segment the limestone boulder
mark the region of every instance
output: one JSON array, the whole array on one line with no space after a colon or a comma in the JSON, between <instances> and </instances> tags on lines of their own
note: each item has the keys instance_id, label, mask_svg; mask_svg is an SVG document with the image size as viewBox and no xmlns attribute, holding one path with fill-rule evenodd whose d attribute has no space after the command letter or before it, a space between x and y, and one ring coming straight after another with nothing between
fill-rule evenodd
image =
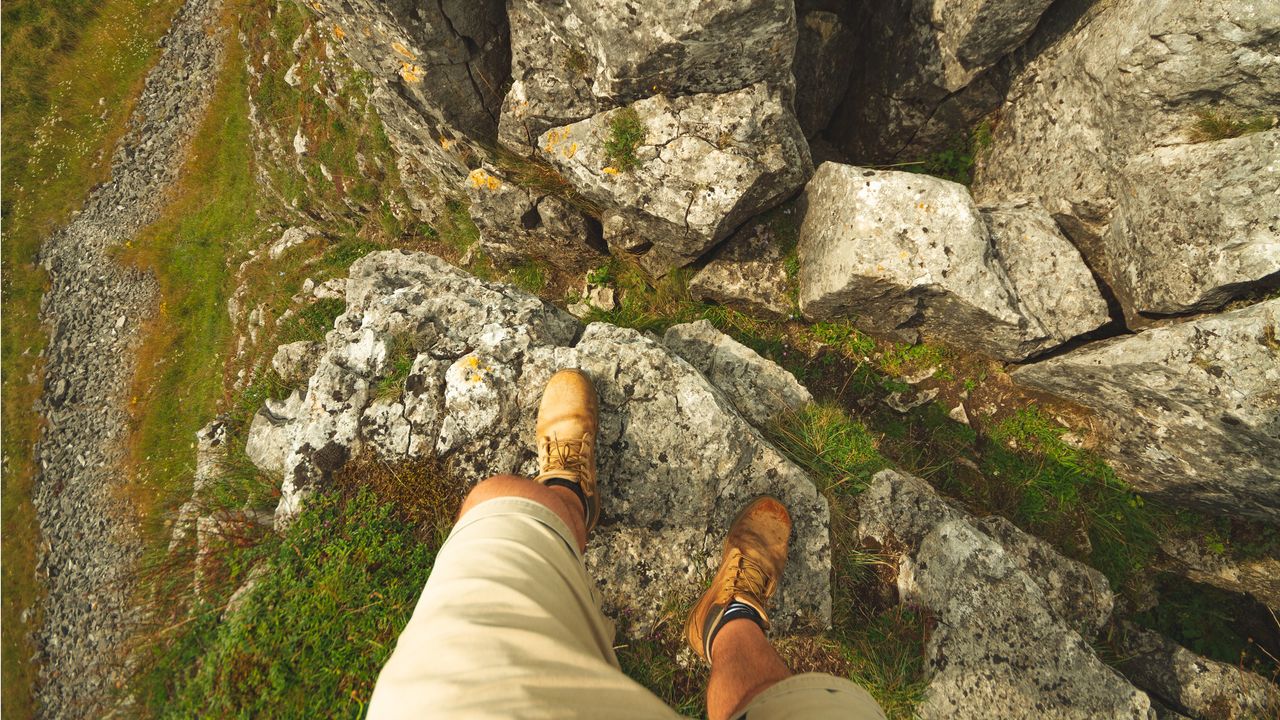
<instances>
[{"instance_id":1,"label":"limestone boulder","mask_svg":"<svg viewBox=\"0 0 1280 720\"><path fill-rule=\"evenodd\" d=\"M689 293L696 299L710 301L753 314L778 319L791 317L793 305L791 294L792 281L789 276L779 240L769 226L748 224L737 231L712 252L706 265L689 280Z\"/></svg>"},{"instance_id":2,"label":"limestone boulder","mask_svg":"<svg viewBox=\"0 0 1280 720\"><path fill-rule=\"evenodd\" d=\"M1148 697L1099 660L1088 642L1109 620L1114 600L1106 580L1098 571L1059 555L1048 543L1025 533L1001 517L976 518L932 489L925 481L891 470L879 472L858 499L859 536L896 561L899 600L925 609L936 622L926 647L930 679L918 712L921 718L1051 717L1056 718L1153 718Z\"/></svg>"},{"instance_id":3,"label":"limestone boulder","mask_svg":"<svg viewBox=\"0 0 1280 720\"><path fill-rule=\"evenodd\" d=\"M663 344L701 372L712 384L724 392L742 416L757 427L765 428L780 417L800 410L813 400L812 395L790 372L715 328L709 321L702 320L673 326L663 335Z\"/></svg>"},{"instance_id":4,"label":"limestone boulder","mask_svg":"<svg viewBox=\"0 0 1280 720\"><path fill-rule=\"evenodd\" d=\"M1280 129L1226 140L1158 148L1128 159L1115 185L1116 208L1102 248L1117 294L1131 311L1145 314L1166 315L1218 308L1243 291L1280 282Z\"/></svg>"},{"instance_id":5,"label":"limestone boulder","mask_svg":"<svg viewBox=\"0 0 1280 720\"><path fill-rule=\"evenodd\" d=\"M397 153L401 174L426 184L442 183L459 188L469 171L478 165L484 147L496 141L498 115L510 71L507 15L502 0L449 0L424 4L370 0L319 0L308 5L318 16L317 29L372 78L370 98Z\"/></svg>"},{"instance_id":6,"label":"limestone boulder","mask_svg":"<svg viewBox=\"0 0 1280 720\"><path fill-rule=\"evenodd\" d=\"M1051 0L914 0L910 2L866 4L857 17L860 41L852 50L855 73L827 135L856 162L883 163L906 159L903 152L911 146L917 156L929 148L922 147L918 137L938 115L946 115L945 127L928 127L932 139L946 143L952 135L967 133L974 120L999 106L1001 92L982 74L1023 43L1031 34Z\"/></svg>"},{"instance_id":7,"label":"limestone boulder","mask_svg":"<svg viewBox=\"0 0 1280 720\"><path fill-rule=\"evenodd\" d=\"M502 142L515 150L531 149L545 131L593 116L603 110L656 94L679 95L728 92L763 81L789 92L792 60L796 45L795 3L782 0L729 0L725 2L685 4L569 1L553 3L516 0L507 4L511 30L512 83L503 103L500 124Z\"/></svg>"},{"instance_id":8,"label":"limestone boulder","mask_svg":"<svg viewBox=\"0 0 1280 720\"><path fill-rule=\"evenodd\" d=\"M996 255L1011 281L1021 310L1059 343L1094 330L1111 321L1109 310L1095 279L1078 252L1043 208L1029 202L1015 202L982 208L981 214L987 226Z\"/></svg>"},{"instance_id":9,"label":"limestone boulder","mask_svg":"<svg viewBox=\"0 0 1280 720\"><path fill-rule=\"evenodd\" d=\"M1239 119L1273 114L1280 101L1280 55L1275 38L1276 0L1172 0L1154 3L1137 0L1099 3L1014 77L991 147L985 152L973 187L980 202L995 202L1014 197L1035 197L1051 214L1105 282L1115 288L1130 325L1140 325L1142 312L1178 312L1187 307L1202 309L1248 291L1279 268L1274 265L1275 139L1247 138L1189 147L1199 114L1208 111ZM1130 228L1111 231L1120 219Z\"/></svg>"},{"instance_id":10,"label":"limestone boulder","mask_svg":"<svg viewBox=\"0 0 1280 720\"><path fill-rule=\"evenodd\" d=\"M1074 401L1094 410L1102 437L1100 450L1126 481L1139 490L1172 502L1192 505L1226 515L1244 515L1273 522L1280 520L1280 453L1280 359L1280 298L1230 312L1162 327L1098 343L1013 371L1015 382Z\"/></svg>"},{"instance_id":11,"label":"limestone boulder","mask_svg":"<svg viewBox=\"0 0 1280 720\"><path fill-rule=\"evenodd\" d=\"M480 233L479 245L499 266L509 266L531 258L542 260L570 273L583 273L599 265L603 260L604 245L599 224L587 215L554 196L537 193L511 182L492 166L486 164L470 173L465 186L470 203L469 212Z\"/></svg>"},{"instance_id":12,"label":"limestone boulder","mask_svg":"<svg viewBox=\"0 0 1280 720\"><path fill-rule=\"evenodd\" d=\"M538 139L538 150L583 197L601 208L604 238L613 252L634 255L648 271L658 275L693 262L725 238L746 219L783 201L806 181L812 172L808 147L787 101L776 91L761 82L736 91L675 97L654 96L545 133ZM618 123L626 121L629 112L638 118L642 139L629 151L633 158L623 158L608 149L618 144Z\"/></svg>"},{"instance_id":13,"label":"limestone boulder","mask_svg":"<svg viewBox=\"0 0 1280 720\"><path fill-rule=\"evenodd\" d=\"M323 347L321 343L309 341L300 341L286 344L278 346L273 356L271 364L272 368L280 378L288 382L308 378L314 370L316 362Z\"/></svg>"},{"instance_id":14,"label":"limestone boulder","mask_svg":"<svg viewBox=\"0 0 1280 720\"><path fill-rule=\"evenodd\" d=\"M823 164L804 190L804 215L799 238L799 308L804 315L817 321L851 316L868 329L913 341L923 334L1009 360L1023 360L1106 322L1105 304L1079 256L1033 210L995 209L985 218L964 186L929 176L893 171L879 171L828 162ZM1051 293L1044 287L1061 283L1067 292Z\"/></svg>"},{"instance_id":15,"label":"limestone boulder","mask_svg":"<svg viewBox=\"0 0 1280 720\"><path fill-rule=\"evenodd\" d=\"M1126 622L1116 634L1121 660L1118 667L1133 682L1190 717L1220 720L1272 717L1280 716L1280 689L1271 681L1235 666L1199 656L1157 633Z\"/></svg>"},{"instance_id":16,"label":"limestone boulder","mask_svg":"<svg viewBox=\"0 0 1280 720\"><path fill-rule=\"evenodd\" d=\"M1215 553L1201 546L1199 542L1191 539L1170 537L1161 541L1161 550L1168 560L1169 568L1193 581L1207 584L1232 592L1249 594L1269 608L1280 608L1280 551L1272 548L1260 553L1239 554L1235 553Z\"/></svg>"},{"instance_id":17,"label":"limestone boulder","mask_svg":"<svg viewBox=\"0 0 1280 720\"><path fill-rule=\"evenodd\" d=\"M825 128L845 94L853 69L855 44L861 39L841 14L822 9L804 11L798 18L798 36L794 64L794 72L796 91L795 106L797 119L806 137L812 137Z\"/></svg>"},{"instance_id":18,"label":"limestone boulder","mask_svg":"<svg viewBox=\"0 0 1280 720\"><path fill-rule=\"evenodd\" d=\"M611 612L627 613L633 633L647 633L671 604L696 598L717 562L724 531L742 505L763 492L777 495L791 508L796 522L790 558L776 615L779 628L821 627L830 623L830 556L826 502L803 471L785 459L738 411L725 393L659 341L634 331L596 322L584 328L568 315L513 287L481 281L430 255L379 251L357 261L350 270L346 312L336 322L296 418L291 421L277 524L286 525L323 481L352 457L369 452L389 460L435 456L460 478L474 482L496 473L534 474L536 468L533 427L544 382L558 369L577 366L592 376L602 401L599 452L603 517L586 555ZM383 381L406 347L414 359L404 384L389 392Z\"/></svg>"}]
</instances>

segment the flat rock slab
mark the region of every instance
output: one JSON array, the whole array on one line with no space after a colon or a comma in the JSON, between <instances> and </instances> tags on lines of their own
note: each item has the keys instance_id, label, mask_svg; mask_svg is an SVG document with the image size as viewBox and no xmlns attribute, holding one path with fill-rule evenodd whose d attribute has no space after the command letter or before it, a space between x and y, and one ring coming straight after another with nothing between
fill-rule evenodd
<instances>
[{"instance_id":1,"label":"flat rock slab","mask_svg":"<svg viewBox=\"0 0 1280 720\"><path fill-rule=\"evenodd\" d=\"M1245 515L1273 522L1280 520L1280 405L1280 298L1241 309L1102 342L1012 372L1014 381L1082 404L1096 411L1103 438L1100 449L1123 478L1137 489L1175 503L1194 505L1222 515Z\"/></svg>"},{"instance_id":2,"label":"flat rock slab","mask_svg":"<svg viewBox=\"0 0 1280 720\"><path fill-rule=\"evenodd\" d=\"M799 241L799 303L801 312L815 321L851 317L865 328L915 341L922 334L1009 360L1022 360L1107 322L1106 305L1079 255L1055 229L1051 219L1032 208L1004 207L984 215L961 184L917 174L874 170L830 162L823 163L804 189L804 212ZM1051 284L1063 292L1048 294L1041 287Z\"/></svg>"},{"instance_id":3,"label":"flat rock slab","mask_svg":"<svg viewBox=\"0 0 1280 720\"><path fill-rule=\"evenodd\" d=\"M793 312L792 283L786 268L786 261L775 233L767 226L747 223L713 251L707 264L689 280L689 292L695 299L711 301L753 314L779 319L788 319Z\"/></svg>"},{"instance_id":4,"label":"flat rock slab","mask_svg":"<svg viewBox=\"0 0 1280 720\"><path fill-rule=\"evenodd\" d=\"M737 91L676 97L654 96L629 105L643 128L643 138L634 149L634 167L627 167L606 150L617 124L625 117L622 109L611 110L574 124L549 130L538 139L538 153L551 163L583 197L601 207L604 238L614 252L633 254L651 272L659 275L698 259L750 217L783 201L804 183L813 171L806 141L788 103L779 92L759 82Z\"/></svg>"},{"instance_id":5,"label":"flat rock slab","mask_svg":"<svg viewBox=\"0 0 1280 720\"><path fill-rule=\"evenodd\" d=\"M317 485L351 458L370 451L390 460L437 455L460 477L475 482L495 473L535 474L534 421L542 387L556 369L580 367L592 377L602 400L598 458L604 514L587 550L587 562L610 608L636 634L645 633L675 604L695 599L718 563L724 532L742 505L760 494L774 494L790 508L795 522L790 558L776 606L775 620L780 630L827 626L831 616L828 506L804 472L783 457L703 375L654 338L599 322L584 328L570 316L513 287L483 282L430 255L379 251L351 266L346 313L337 319L296 416L281 430L288 444L277 523L287 523ZM411 369L402 386L384 383L402 347L415 354Z\"/></svg>"},{"instance_id":6,"label":"flat rock slab","mask_svg":"<svg viewBox=\"0 0 1280 720\"><path fill-rule=\"evenodd\" d=\"M1114 602L1107 581L1098 571L1059 555L1048 543L1029 535L998 516L978 519L936 493L926 481L891 470L879 472L858 501L859 535L898 559L898 593L903 602L925 608L937 622L925 646L931 677L918 711L921 718L1154 718L1148 697L1100 660L1086 641L1097 633L1109 617Z\"/></svg>"}]
</instances>

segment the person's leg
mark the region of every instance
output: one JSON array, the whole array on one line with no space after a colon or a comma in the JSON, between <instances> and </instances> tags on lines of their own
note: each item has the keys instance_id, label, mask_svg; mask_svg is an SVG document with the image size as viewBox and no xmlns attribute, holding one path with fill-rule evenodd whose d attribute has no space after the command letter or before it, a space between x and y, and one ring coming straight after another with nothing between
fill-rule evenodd
<instances>
[{"instance_id":1,"label":"person's leg","mask_svg":"<svg viewBox=\"0 0 1280 720\"><path fill-rule=\"evenodd\" d=\"M511 475L498 475L481 482L472 489L463 503L459 515L459 520L471 509L488 500L504 497L513 497L530 499L550 509L569 527L577 541L579 552L586 549L586 525L583 505L572 490L561 486L548 487L529 479Z\"/></svg>"},{"instance_id":2,"label":"person's leg","mask_svg":"<svg viewBox=\"0 0 1280 720\"><path fill-rule=\"evenodd\" d=\"M785 567L791 523L787 509L775 498L761 497L750 503L735 520L726 537L721 565L707 590L691 612L685 631L692 650L712 666L707 695L707 716L712 720L787 720L802 718L809 720L883 720L883 713L867 692L847 679L816 673L793 675L765 636L769 626L768 607Z\"/></svg>"},{"instance_id":3,"label":"person's leg","mask_svg":"<svg viewBox=\"0 0 1280 720\"><path fill-rule=\"evenodd\" d=\"M707 693L707 712L710 720L724 720L731 717L765 689L792 675L757 623L744 619L725 623L715 636L714 657Z\"/></svg>"}]
</instances>

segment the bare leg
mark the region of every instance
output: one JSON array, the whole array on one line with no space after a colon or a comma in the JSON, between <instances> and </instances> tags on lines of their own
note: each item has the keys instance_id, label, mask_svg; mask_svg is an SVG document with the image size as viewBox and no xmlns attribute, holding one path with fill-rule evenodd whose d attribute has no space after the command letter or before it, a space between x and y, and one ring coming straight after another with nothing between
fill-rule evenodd
<instances>
[{"instance_id":1,"label":"bare leg","mask_svg":"<svg viewBox=\"0 0 1280 720\"><path fill-rule=\"evenodd\" d=\"M791 674L758 625L746 619L736 619L725 624L716 634L712 647L712 664L707 696L707 713L710 720L725 720L744 708L758 694Z\"/></svg>"},{"instance_id":2,"label":"bare leg","mask_svg":"<svg viewBox=\"0 0 1280 720\"><path fill-rule=\"evenodd\" d=\"M573 491L559 486L548 487L526 478L510 475L498 475L485 480L475 486L465 500L459 513L459 517L464 515L473 507L487 500L503 497L516 497L530 499L550 509L563 520L573 533L580 551L586 548L586 530L583 505Z\"/></svg>"}]
</instances>

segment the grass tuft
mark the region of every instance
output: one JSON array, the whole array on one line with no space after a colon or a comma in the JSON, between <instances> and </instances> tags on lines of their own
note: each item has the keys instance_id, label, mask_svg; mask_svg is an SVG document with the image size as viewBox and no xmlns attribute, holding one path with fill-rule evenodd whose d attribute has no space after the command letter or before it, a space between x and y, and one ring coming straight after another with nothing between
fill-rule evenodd
<instances>
[{"instance_id":1,"label":"grass tuft","mask_svg":"<svg viewBox=\"0 0 1280 720\"><path fill-rule=\"evenodd\" d=\"M605 142L605 152L613 167L625 173L637 166L638 160L635 153L645 138L645 128L635 110L631 108L622 108L614 113L609 122L609 135Z\"/></svg>"},{"instance_id":2,"label":"grass tuft","mask_svg":"<svg viewBox=\"0 0 1280 720\"><path fill-rule=\"evenodd\" d=\"M1203 108L1195 111L1195 118L1190 127L1189 136L1192 142L1206 142L1233 138L1252 133L1268 130L1276 126L1277 117L1263 114L1245 118L1235 116L1209 108Z\"/></svg>"}]
</instances>

